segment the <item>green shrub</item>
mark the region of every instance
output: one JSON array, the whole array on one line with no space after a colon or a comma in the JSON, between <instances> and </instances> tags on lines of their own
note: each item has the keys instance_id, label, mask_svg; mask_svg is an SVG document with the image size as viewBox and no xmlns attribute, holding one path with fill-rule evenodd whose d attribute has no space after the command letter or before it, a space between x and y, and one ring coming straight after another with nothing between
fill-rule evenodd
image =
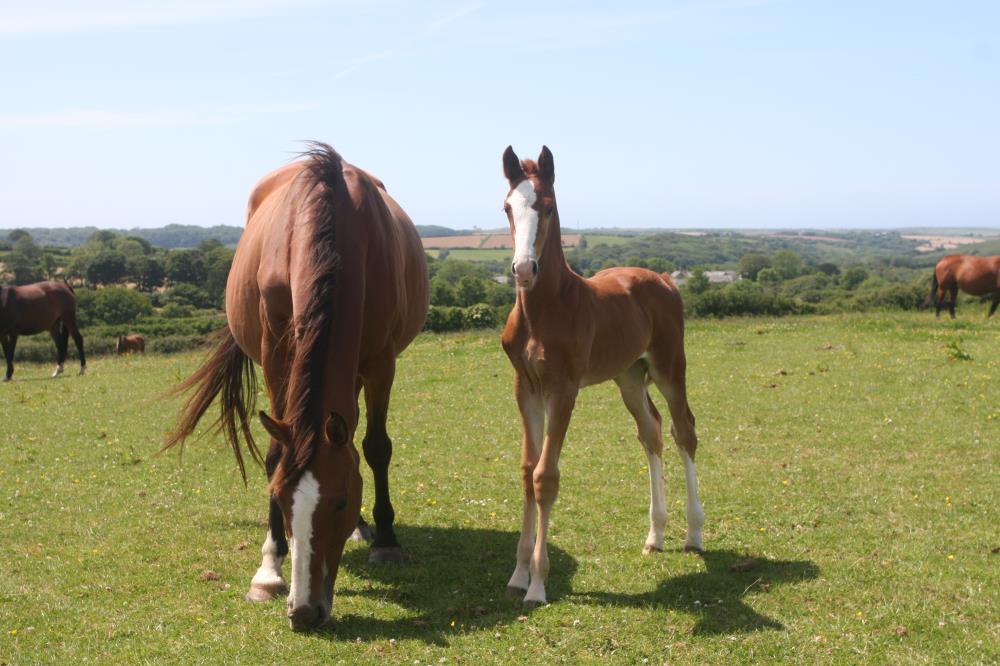
<instances>
[{"instance_id":1,"label":"green shrub","mask_svg":"<svg viewBox=\"0 0 1000 666\"><path fill-rule=\"evenodd\" d=\"M172 319L188 318L192 316L194 310L192 306L175 302L168 303L160 310L159 315L165 318Z\"/></svg>"},{"instance_id":2,"label":"green shrub","mask_svg":"<svg viewBox=\"0 0 1000 666\"><path fill-rule=\"evenodd\" d=\"M465 324L463 308L446 306L431 306L429 310L425 323L425 330L436 332L445 332L462 330Z\"/></svg>"},{"instance_id":3,"label":"green shrub","mask_svg":"<svg viewBox=\"0 0 1000 666\"><path fill-rule=\"evenodd\" d=\"M466 328L480 329L493 327L497 324L494 311L489 305L483 303L477 303L466 308L463 313L463 322Z\"/></svg>"},{"instance_id":4,"label":"green shrub","mask_svg":"<svg viewBox=\"0 0 1000 666\"><path fill-rule=\"evenodd\" d=\"M176 285L165 291L162 299L165 304L173 303L190 306L194 308L206 308L213 307L214 303L206 291L192 284L186 283L182 283Z\"/></svg>"},{"instance_id":5,"label":"green shrub","mask_svg":"<svg viewBox=\"0 0 1000 666\"><path fill-rule=\"evenodd\" d=\"M125 324L136 321L141 315L148 315L153 311L148 297L136 291L122 287L111 287L98 290L88 306L87 318L88 322L111 324ZM78 307L80 302L78 296Z\"/></svg>"}]
</instances>

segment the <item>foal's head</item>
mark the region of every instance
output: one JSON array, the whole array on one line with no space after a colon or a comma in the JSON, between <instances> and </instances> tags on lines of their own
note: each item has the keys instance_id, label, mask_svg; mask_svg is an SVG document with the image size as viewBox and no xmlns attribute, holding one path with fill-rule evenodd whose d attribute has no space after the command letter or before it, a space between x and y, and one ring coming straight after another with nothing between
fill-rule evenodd
<instances>
[{"instance_id":1,"label":"foal's head","mask_svg":"<svg viewBox=\"0 0 1000 666\"><path fill-rule=\"evenodd\" d=\"M554 166L552 152L544 145L536 163L530 160L521 161L509 145L503 155L504 173L510 185L510 190L504 201L504 210L508 219L514 243L514 254L511 271L519 288L530 289L539 275L539 263L545 242L557 216L554 188Z\"/></svg>"},{"instance_id":2,"label":"foal's head","mask_svg":"<svg viewBox=\"0 0 1000 666\"><path fill-rule=\"evenodd\" d=\"M333 589L345 543L355 528L360 514L362 482L359 470L359 458L346 423L340 415L332 413L327 417L324 431L318 435L307 458L301 460L302 451L292 450L294 434L290 425L276 420L261 412L260 417L265 429L283 448L283 455L272 477L272 490L282 511L286 534L290 536L292 567L291 589L288 598L288 616L293 629L298 630L320 626L330 619L333 599Z\"/></svg>"}]
</instances>

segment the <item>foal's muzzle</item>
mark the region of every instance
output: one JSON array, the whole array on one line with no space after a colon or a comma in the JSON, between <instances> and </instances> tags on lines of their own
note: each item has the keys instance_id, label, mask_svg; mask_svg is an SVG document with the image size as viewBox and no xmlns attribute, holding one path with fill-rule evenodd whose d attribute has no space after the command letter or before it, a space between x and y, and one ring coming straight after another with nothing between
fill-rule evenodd
<instances>
[{"instance_id":1,"label":"foal's muzzle","mask_svg":"<svg viewBox=\"0 0 1000 666\"><path fill-rule=\"evenodd\" d=\"M534 259L524 259L519 261L514 261L511 266L511 272L515 279L518 286L523 287L531 287L538 274L538 262Z\"/></svg>"}]
</instances>

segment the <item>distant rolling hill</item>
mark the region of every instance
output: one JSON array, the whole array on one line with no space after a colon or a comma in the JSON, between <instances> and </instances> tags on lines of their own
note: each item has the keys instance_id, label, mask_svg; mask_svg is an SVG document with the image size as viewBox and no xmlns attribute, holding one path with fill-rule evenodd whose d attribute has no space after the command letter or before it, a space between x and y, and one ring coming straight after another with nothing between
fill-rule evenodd
<instances>
[{"instance_id":1,"label":"distant rolling hill","mask_svg":"<svg viewBox=\"0 0 1000 666\"><path fill-rule=\"evenodd\" d=\"M172 249L197 247L204 240L215 239L229 246L235 246L240 239L243 229L239 227L223 225L208 227L173 224L158 228L108 229L114 233L146 239L155 247ZM38 245L72 247L83 245L91 235L101 230L95 227L68 227L64 228L17 228L29 232ZM0 239L6 239L9 233L15 229L0 229Z\"/></svg>"}]
</instances>

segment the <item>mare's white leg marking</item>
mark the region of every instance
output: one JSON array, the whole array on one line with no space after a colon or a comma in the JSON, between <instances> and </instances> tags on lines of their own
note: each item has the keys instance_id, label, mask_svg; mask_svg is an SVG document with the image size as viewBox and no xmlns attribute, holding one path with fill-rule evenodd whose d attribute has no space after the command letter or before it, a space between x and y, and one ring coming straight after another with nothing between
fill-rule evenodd
<instances>
[{"instance_id":1,"label":"mare's white leg marking","mask_svg":"<svg viewBox=\"0 0 1000 666\"><path fill-rule=\"evenodd\" d=\"M515 244L513 260L514 265L535 259L535 241L539 222L538 212L532 208L537 198L533 185L528 179L520 183L511 193L506 202L511 208L511 213L514 226Z\"/></svg>"},{"instance_id":2,"label":"mare's white leg marking","mask_svg":"<svg viewBox=\"0 0 1000 666\"><path fill-rule=\"evenodd\" d=\"M667 518L662 460L659 455L647 451L650 489L650 506L649 510L650 528L645 544L644 552L662 551L664 544L664 530Z\"/></svg>"},{"instance_id":3,"label":"mare's white leg marking","mask_svg":"<svg viewBox=\"0 0 1000 666\"><path fill-rule=\"evenodd\" d=\"M701 551L703 547L702 529L704 522L704 512L699 498L695 464L686 451L677 448L684 465L687 494L687 502L686 511L688 527L687 539L684 548L692 548Z\"/></svg>"},{"instance_id":4,"label":"mare's white leg marking","mask_svg":"<svg viewBox=\"0 0 1000 666\"><path fill-rule=\"evenodd\" d=\"M81 366L80 370L79 375L84 375L86 371L86 366Z\"/></svg>"},{"instance_id":5,"label":"mare's white leg marking","mask_svg":"<svg viewBox=\"0 0 1000 666\"><path fill-rule=\"evenodd\" d=\"M54 372L52 376L53 378L58 376L63 373L64 369L64 365L62 364L57 364L56 370Z\"/></svg>"},{"instance_id":6,"label":"mare's white leg marking","mask_svg":"<svg viewBox=\"0 0 1000 666\"><path fill-rule=\"evenodd\" d=\"M251 587L261 588L272 593L284 587L284 583L281 573L283 558L278 556L276 543L273 539L269 529L266 534L266 538L261 549L262 561L260 566L251 581Z\"/></svg>"},{"instance_id":7,"label":"mare's white leg marking","mask_svg":"<svg viewBox=\"0 0 1000 666\"><path fill-rule=\"evenodd\" d=\"M294 608L309 604L310 580L310 567L312 555L313 516L320 496L318 483L312 472L307 471L301 478L293 495L291 528L292 536L290 543L292 559L292 577L289 598L290 607Z\"/></svg>"}]
</instances>

